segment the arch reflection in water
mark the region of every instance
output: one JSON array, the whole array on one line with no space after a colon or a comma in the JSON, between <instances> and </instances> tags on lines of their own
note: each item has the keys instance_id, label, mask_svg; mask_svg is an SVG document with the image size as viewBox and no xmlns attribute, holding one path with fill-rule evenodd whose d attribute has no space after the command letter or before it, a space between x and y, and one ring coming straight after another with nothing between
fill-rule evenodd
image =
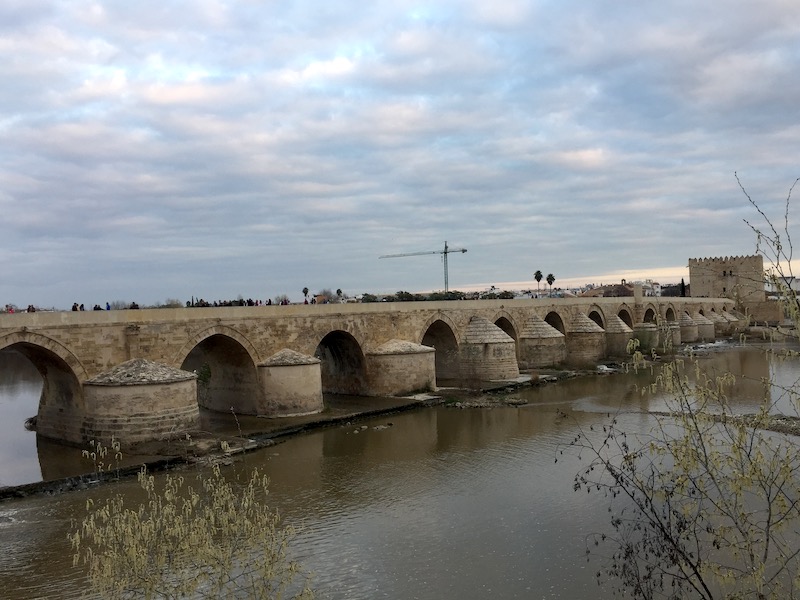
<instances>
[{"instance_id":1,"label":"arch reflection in water","mask_svg":"<svg viewBox=\"0 0 800 600\"><path fill-rule=\"evenodd\" d=\"M25 429L25 421L38 414L40 399L43 385L41 376L31 361L15 350L3 349L0 353L0 466L0 486L18 485L38 480L41 476L39 464L36 432Z\"/></svg>"}]
</instances>

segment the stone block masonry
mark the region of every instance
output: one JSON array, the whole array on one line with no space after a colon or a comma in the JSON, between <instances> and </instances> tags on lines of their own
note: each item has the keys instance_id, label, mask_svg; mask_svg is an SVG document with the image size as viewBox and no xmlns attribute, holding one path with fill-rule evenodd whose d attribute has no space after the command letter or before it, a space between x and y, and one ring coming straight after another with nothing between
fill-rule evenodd
<instances>
[{"instance_id":1,"label":"stone block masonry","mask_svg":"<svg viewBox=\"0 0 800 600\"><path fill-rule=\"evenodd\" d=\"M38 417L40 434L81 444L90 436L113 434L139 440L191 429L198 405L220 411L275 416L319 411L323 393L345 393L353 395L400 395L435 388L440 380L489 381L516 379L522 370L554 364L597 361L625 346L637 323L680 320L681 334L690 315L718 315L735 329L734 300L726 298L636 298L589 298L309 305L0 314L0 349L9 348L26 356L42 374L43 388ZM170 368L165 378L127 383L118 375L131 370L130 360L149 360L149 375ZM288 352L301 360L274 361Z\"/></svg>"}]
</instances>

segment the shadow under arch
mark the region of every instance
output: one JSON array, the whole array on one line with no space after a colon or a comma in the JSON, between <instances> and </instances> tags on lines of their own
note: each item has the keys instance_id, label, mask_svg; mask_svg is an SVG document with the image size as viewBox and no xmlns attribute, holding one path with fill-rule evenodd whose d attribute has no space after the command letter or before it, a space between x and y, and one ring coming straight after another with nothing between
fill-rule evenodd
<instances>
[{"instance_id":1,"label":"shadow under arch","mask_svg":"<svg viewBox=\"0 0 800 600\"><path fill-rule=\"evenodd\" d=\"M544 319L545 322L558 331L566 336L566 331L563 319L557 311L551 311L547 313Z\"/></svg>"},{"instance_id":2,"label":"shadow under arch","mask_svg":"<svg viewBox=\"0 0 800 600\"><path fill-rule=\"evenodd\" d=\"M643 319L643 323L656 323L657 319L657 314L655 310L652 306L648 306L648 307L645 311Z\"/></svg>"},{"instance_id":3,"label":"shadow under arch","mask_svg":"<svg viewBox=\"0 0 800 600\"><path fill-rule=\"evenodd\" d=\"M494 324L515 341L515 354L518 361L520 352L517 330L510 316L503 314L496 318Z\"/></svg>"},{"instance_id":4,"label":"shadow under arch","mask_svg":"<svg viewBox=\"0 0 800 600\"><path fill-rule=\"evenodd\" d=\"M79 445L86 441L82 432L85 410L85 403L81 381L88 378L85 370L75 356L63 346L47 337L27 332L20 332L0 338L0 350L14 351L23 356L31 363L42 378L42 387L36 415L36 432L43 437ZM78 367L77 374L73 365Z\"/></svg>"},{"instance_id":5,"label":"shadow under arch","mask_svg":"<svg viewBox=\"0 0 800 600\"><path fill-rule=\"evenodd\" d=\"M36 333L25 331L19 331L0 337L0 350L7 348L20 343L41 348L48 351L62 360L69 368L78 380L80 382L86 381L89 377L87 372L83 365L73 353L61 343L48 337Z\"/></svg>"},{"instance_id":6,"label":"shadow under arch","mask_svg":"<svg viewBox=\"0 0 800 600\"><path fill-rule=\"evenodd\" d=\"M630 311L626 308L623 308L618 311L617 315L629 328L633 329L633 319Z\"/></svg>"},{"instance_id":7,"label":"shadow under arch","mask_svg":"<svg viewBox=\"0 0 800 600\"><path fill-rule=\"evenodd\" d=\"M665 312L665 320L668 322L673 322L677 321L677 317L674 309L672 306L668 306Z\"/></svg>"},{"instance_id":8,"label":"shadow under arch","mask_svg":"<svg viewBox=\"0 0 800 600\"><path fill-rule=\"evenodd\" d=\"M592 307L589 313L587 314L588 318L598 325L600 327L605 330L606 326L604 322L604 318L602 313L597 307Z\"/></svg>"},{"instance_id":9,"label":"shadow under arch","mask_svg":"<svg viewBox=\"0 0 800 600\"><path fill-rule=\"evenodd\" d=\"M188 344L178 354L184 357L178 368L198 374L197 385L198 403L201 407L220 412L233 412L241 414L256 414L261 391L256 366L257 356L250 342L234 330L226 327L213 327L196 334Z\"/></svg>"},{"instance_id":10,"label":"shadow under arch","mask_svg":"<svg viewBox=\"0 0 800 600\"><path fill-rule=\"evenodd\" d=\"M421 340L421 344L435 349L435 361L436 385L440 386L448 382L457 382L461 375L458 343L454 332L450 324L440 319L436 319L427 327Z\"/></svg>"},{"instance_id":11,"label":"shadow under arch","mask_svg":"<svg viewBox=\"0 0 800 600\"><path fill-rule=\"evenodd\" d=\"M321 361L321 369L322 391L328 393L355 395L366 395L367 386L365 360L363 351L357 340L349 333L340 329L327 333L318 345L313 355Z\"/></svg>"}]
</instances>

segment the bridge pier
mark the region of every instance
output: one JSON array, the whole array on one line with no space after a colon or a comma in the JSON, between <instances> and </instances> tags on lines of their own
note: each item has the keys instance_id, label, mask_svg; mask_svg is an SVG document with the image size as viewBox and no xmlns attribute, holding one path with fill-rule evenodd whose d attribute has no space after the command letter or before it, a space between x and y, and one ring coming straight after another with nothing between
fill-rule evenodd
<instances>
[{"instance_id":1,"label":"bridge pier","mask_svg":"<svg viewBox=\"0 0 800 600\"><path fill-rule=\"evenodd\" d=\"M658 327L655 322L634 323L633 331L633 335L639 342L639 350L643 353L647 354L658 348L660 337L660 332Z\"/></svg>"},{"instance_id":2,"label":"bridge pier","mask_svg":"<svg viewBox=\"0 0 800 600\"><path fill-rule=\"evenodd\" d=\"M366 366L369 395L382 396L404 395L415 392L435 390L436 384L436 365L434 348L401 340L393 339L373 350L366 353Z\"/></svg>"},{"instance_id":3,"label":"bridge pier","mask_svg":"<svg viewBox=\"0 0 800 600\"><path fill-rule=\"evenodd\" d=\"M132 359L85 382L83 386L85 403L85 414L79 440L69 440L83 442L94 439L110 445L110 439L115 438L127 445L172 437L180 438L199 429L199 410L197 402L196 374L142 359Z\"/></svg>"},{"instance_id":4,"label":"bridge pier","mask_svg":"<svg viewBox=\"0 0 800 600\"><path fill-rule=\"evenodd\" d=\"M667 324L667 330L666 335L669 336L670 347L673 351L681 345L682 341L681 331L680 324L676 321L668 321Z\"/></svg>"},{"instance_id":5,"label":"bridge pier","mask_svg":"<svg viewBox=\"0 0 800 600\"><path fill-rule=\"evenodd\" d=\"M526 321L519 337L519 369L528 370L561 364L566 360L567 352L564 333L553 327L537 315L531 315Z\"/></svg>"},{"instance_id":6,"label":"bridge pier","mask_svg":"<svg viewBox=\"0 0 800 600\"><path fill-rule=\"evenodd\" d=\"M704 342L710 342L715 340L715 327L713 322L707 318L702 313L698 312L691 317L697 325L699 339Z\"/></svg>"},{"instance_id":7,"label":"bridge pier","mask_svg":"<svg viewBox=\"0 0 800 600\"><path fill-rule=\"evenodd\" d=\"M499 381L516 379L520 376L514 339L509 336L501 329L484 317L472 317L467 326L459 353L461 372L461 380L469 384L487 381Z\"/></svg>"},{"instance_id":8,"label":"bridge pier","mask_svg":"<svg viewBox=\"0 0 800 600\"><path fill-rule=\"evenodd\" d=\"M294 416L318 413L323 410L323 399L320 360L289 349L283 349L258 366L261 388L256 411L259 416Z\"/></svg>"},{"instance_id":9,"label":"bridge pier","mask_svg":"<svg viewBox=\"0 0 800 600\"><path fill-rule=\"evenodd\" d=\"M606 342L606 331L583 313L576 313L569 323L566 335L566 342L568 362L575 365L582 365L593 364L605 358L607 349Z\"/></svg>"},{"instance_id":10,"label":"bridge pier","mask_svg":"<svg viewBox=\"0 0 800 600\"><path fill-rule=\"evenodd\" d=\"M697 324L687 312L683 312L680 317L679 324L681 335L681 339L682 343L690 343L698 341L698 328Z\"/></svg>"},{"instance_id":11,"label":"bridge pier","mask_svg":"<svg viewBox=\"0 0 800 600\"><path fill-rule=\"evenodd\" d=\"M727 319L715 312L711 312L706 316L714 325L715 333L715 337L723 337L731 335L732 329Z\"/></svg>"},{"instance_id":12,"label":"bridge pier","mask_svg":"<svg viewBox=\"0 0 800 600\"><path fill-rule=\"evenodd\" d=\"M618 315L613 315L608 318L605 328L607 355L617 357L623 357L628 355L628 345L630 340L633 336L633 329L626 324Z\"/></svg>"}]
</instances>

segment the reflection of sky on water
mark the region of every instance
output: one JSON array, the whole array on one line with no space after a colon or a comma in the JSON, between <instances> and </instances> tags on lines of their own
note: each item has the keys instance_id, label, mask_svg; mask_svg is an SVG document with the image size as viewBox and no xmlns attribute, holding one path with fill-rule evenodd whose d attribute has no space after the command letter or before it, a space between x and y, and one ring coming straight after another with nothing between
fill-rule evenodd
<instances>
[{"instance_id":1,"label":"reflection of sky on water","mask_svg":"<svg viewBox=\"0 0 800 600\"><path fill-rule=\"evenodd\" d=\"M692 357L684 356L679 358L681 365L681 378L688 378L691 387L697 384L695 360L708 384L713 385L717 379L728 373L736 375L733 382L722 387L732 410L737 413L753 413L759 410L765 401L770 401L770 413L792 416L800 416L797 398L788 391L800 385L800 362L797 357L786 358L785 348L728 347ZM592 375L560 383L561 390L552 395L546 386L527 393L524 397L535 403L542 402L544 398L569 400L573 411L591 413L624 411L666 412L670 410L672 396L660 389L652 390L649 386L661 372L663 363L657 362L635 374ZM766 382L772 382L771 388Z\"/></svg>"},{"instance_id":2,"label":"reflection of sky on water","mask_svg":"<svg viewBox=\"0 0 800 600\"><path fill-rule=\"evenodd\" d=\"M549 405L470 410L435 408L390 416L394 426L381 432L371 428L356 435L347 428L335 428L290 440L275 449L263 466L271 478L273 502L290 521L300 520L305 527L295 547L298 557L316 573L321 598L454 598L609 597L600 593L584 554L586 532L605 528L605 498L573 493L571 483L579 463L569 452L555 461L558 445L575 436L574 422L558 418L559 406Z\"/></svg>"},{"instance_id":3,"label":"reflection of sky on water","mask_svg":"<svg viewBox=\"0 0 800 600\"><path fill-rule=\"evenodd\" d=\"M34 481L41 477L35 432L26 430L24 426L25 420L37 414L42 384L40 375L29 361L18 353L5 350L0 352L0 410L0 476L0 486L17 485Z\"/></svg>"}]
</instances>

